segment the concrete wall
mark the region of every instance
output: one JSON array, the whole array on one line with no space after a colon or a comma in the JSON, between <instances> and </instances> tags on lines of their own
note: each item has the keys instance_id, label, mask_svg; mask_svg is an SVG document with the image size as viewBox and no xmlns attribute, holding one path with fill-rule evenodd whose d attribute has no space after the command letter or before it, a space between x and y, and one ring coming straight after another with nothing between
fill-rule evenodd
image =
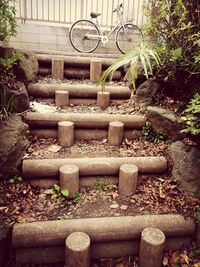
<instances>
[{"instance_id":1,"label":"concrete wall","mask_svg":"<svg viewBox=\"0 0 200 267\"><path fill-rule=\"evenodd\" d=\"M57 53L64 53L62 54L77 52L71 45L69 38L69 27L66 27L66 25L49 23L49 25L38 23L31 22L21 23L19 20L18 27L18 31L16 36L10 39L10 45L20 49L28 49L40 52ZM104 48L101 42L99 46L95 51L95 53L116 54L120 54L115 44L114 37L115 34L113 34L112 39L110 39L108 44Z\"/></svg>"}]
</instances>

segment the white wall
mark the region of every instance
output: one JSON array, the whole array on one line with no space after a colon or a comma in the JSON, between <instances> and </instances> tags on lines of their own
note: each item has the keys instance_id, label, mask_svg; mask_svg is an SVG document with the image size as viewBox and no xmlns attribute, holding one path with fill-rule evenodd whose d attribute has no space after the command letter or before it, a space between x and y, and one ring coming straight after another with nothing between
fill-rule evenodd
<instances>
[{"instance_id":1,"label":"white wall","mask_svg":"<svg viewBox=\"0 0 200 267\"><path fill-rule=\"evenodd\" d=\"M71 52L75 52L70 43L68 35L71 24L78 19L83 18L90 19L90 11L96 11L101 13L100 22L104 25L110 26L113 20L114 23L116 19L116 15L111 12L119 3L124 3L124 21L130 21L140 26L143 20L142 7L143 0L15 0L16 10L17 8L18 26L18 31L16 37L12 37L9 44L17 48L22 48L36 50L40 52L44 51L47 52L57 52L55 53L64 52L64 53ZM119 53L114 42L114 34L113 37L105 47L101 43L95 53L108 53L117 54Z\"/></svg>"}]
</instances>

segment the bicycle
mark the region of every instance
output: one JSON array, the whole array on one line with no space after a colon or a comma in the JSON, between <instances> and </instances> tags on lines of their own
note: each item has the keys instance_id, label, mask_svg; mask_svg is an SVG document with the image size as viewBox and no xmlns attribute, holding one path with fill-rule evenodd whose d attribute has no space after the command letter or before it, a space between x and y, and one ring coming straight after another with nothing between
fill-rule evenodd
<instances>
[{"instance_id":1,"label":"bicycle","mask_svg":"<svg viewBox=\"0 0 200 267\"><path fill-rule=\"evenodd\" d=\"M91 15L91 20L81 19L75 22L71 27L69 33L69 38L72 46L79 52L91 53L98 47L101 41L105 45L107 44L112 33L116 31L115 37L115 41L116 45L120 52L124 54L135 47L138 47L143 38L143 34L139 27L130 22L124 23L123 20L123 4L119 4L112 12L117 12L117 23L115 26L111 26L111 28L107 35L105 32L107 31L101 29L100 24L99 26L98 17L102 14L100 13L91 12L90 17ZM92 19L96 19L96 23L93 22Z\"/></svg>"}]
</instances>

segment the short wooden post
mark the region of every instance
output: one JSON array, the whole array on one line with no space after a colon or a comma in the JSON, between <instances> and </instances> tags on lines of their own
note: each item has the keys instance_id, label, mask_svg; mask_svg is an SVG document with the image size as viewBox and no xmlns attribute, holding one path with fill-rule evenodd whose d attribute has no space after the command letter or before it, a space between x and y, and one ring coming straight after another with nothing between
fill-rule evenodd
<instances>
[{"instance_id":1,"label":"short wooden post","mask_svg":"<svg viewBox=\"0 0 200 267\"><path fill-rule=\"evenodd\" d=\"M69 104L69 92L67 91L56 91L55 94L55 103L57 107L61 107L68 106Z\"/></svg>"},{"instance_id":2,"label":"short wooden post","mask_svg":"<svg viewBox=\"0 0 200 267\"><path fill-rule=\"evenodd\" d=\"M102 71L102 61L98 59L94 59L90 61L90 81L95 82L100 78Z\"/></svg>"},{"instance_id":3,"label":"short wooden post","mask_svg":"<svg viewBox=\"0 0 200 267\"><path fill-rule=\"evenodd\" d=\"M126 196L130 196L134 194L136 190L137 186L138 171L138 167L132 164L124 164L120 166L119 177L119 183L118 187L119 193Z\"/></svg>"},{"instance_id":4,"label":"short wooden post","mask_svg":"<svg viewBox=\"0 0 200 267\"><path fill-rule=\"evenodd\" d=\"M121 145L123 138L124 127L124 123L118 121L114 121L109 123L108 136L108 143L111 145L118 146L116 145Z\"/></svg>"},{"instance_id":5,"label":"short wooden post","mask_svg":"<svg viewBox=\"0 0 200 267\"><path fill-rule=\"evenodd\" d=\"M59 171L60 179L60 186L61 190L65 189L69 190L69 195L70 197L74 197L77 192L78 194L79 190L79 167L76 165L71 164L67 164L60 167Z\"/></svg>"},{"instance_id":6,"label":"short wooden post","mask_svg":"<svg viewBox=\"0 0 200 267\"><path fill-rule=\"evenodd\" d=\"M58 122L58 144L63 147L69 147L73 145L74 141L74 123L69 121L61 121L63 122Z\"/></svg>"},{"instance_id":7,"label":"short wooden post","mask_svg":"<svg viewBox=\"0 0 200 267\"><path fill-rule=\"evenodd\" d=\"M52 67L51 71L52 73L52 77L55 79L63 80L64 76L64 60L59 58L53 58L52 61Z\"/></svg>"},{"instance_id":8,"label":"short wooden post","mask_svg":"<svg viewBox=\"0 0 200 267\"><path fill-rule=\"evenodd\" d=\"M165 236L163 232L157 228L151 227L147 228L145 228L142 232L141 239L139 257L139 262L140 267L161 267L162 263L164 245L165 241Z\"/></svg>"},{"instance_id":9,"label":"short wooden post","mask_svg":"<svg viewBox=\"0 0 200 267\"><path fill-rule=\"evenodd\" d=\"M97 104L100 108L104 110L105 109L109 106L110 98L110 93L108 92L98 92L97 95Z\"/></svg>"},{"instance_id":10,"label":"short wooden post","mask_svg":"<svg viewBox=\"0 0 200 267\"><path fill-rule=\"evenodd\" d=\"M74 232L67 237L65 244L65 266L68 267L89 267L90 265L90 238L87 234L80 232Z\"/></svg>"}]
</instances>

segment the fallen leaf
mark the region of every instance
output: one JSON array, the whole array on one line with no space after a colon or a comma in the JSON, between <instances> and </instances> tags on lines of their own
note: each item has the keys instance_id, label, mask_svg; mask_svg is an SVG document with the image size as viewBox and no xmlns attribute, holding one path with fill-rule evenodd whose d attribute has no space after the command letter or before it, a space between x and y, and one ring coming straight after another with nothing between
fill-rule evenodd
<instances>
[{"instance_id":1,"label":"fallen leaf","mask_svg":"<svg viewBox=\"0 0 200 267\"><path fill-rule=\"evenodd\" d=\"M112 209L115 209L119 207L119 204L113 204L109 207Z\"/></svg>"},{"instance_id":2,"label":"fallen leaf","mask_svg":"<svg viewBox=\"0 0 200 267\"><path fill-rule=\"evenodd\" d=\"M164 266L168 266L169 264L169 262L168 257L164 256L163 260L163 264Z\"/></svg>"},{"instance_id":3,"label":"fallen leaf","mask_svg":"<svg viewBox=\"0 0 200 267\"><path fill-rule=\"evenodd\" d=\"M128 206L126 205L121 205L120 208L122 210L127 210Z\"/></svg>"},{"instance_id":4,"label":"fallen leaf","mask_svg":"<svg viewBox=\"0 0 200 267\"><path fill-rule=\"evenodd\" d=\"M128 145L131 145L133 143L126 138L125 139L125 143Z\"/></svg>"},{"instance_id":5,"label":"fallen leaf","mask_svg":"<svg viewBox=\"0 0 200 267\"><path fill-rule=\"evenodd\" d=\"M51 145L48 149L48 151L55 153L57 153L59 151L61 151L59 150L63 147L56 145Z\"/></svg>"},{"instance_id":6,"label":"fallen leaf","mask_svg":"<svg viewBox=\"0 0 200 267\"><path fill-rule=\"evenodd\" d=\"M111 194L111 195L114 200L120 195L118 193L114 192L112 193Z\"/></svg>"},{"instance_id":7,"label":"fallen leaf","mask_svg":"<svg viewBox=\"0 0 200 267\"><path fill-rule=\"evenodd\" d=\"M189 265L189 259L187 253L183 253L182 252L181 257L185 262L186 263Z\"/></svg>"},{"instance_id":8,"label":"fallen leaf","mask_svg":"<svg viewBox=\"0 0 200 267\"><path fill-rule=\"evenodd\" d=\"M163 193L161 186L159 189L159 197L163 199L167 198L166 197L166 193L165 195L164 192Z\"/></svg>"}]
</instances>

